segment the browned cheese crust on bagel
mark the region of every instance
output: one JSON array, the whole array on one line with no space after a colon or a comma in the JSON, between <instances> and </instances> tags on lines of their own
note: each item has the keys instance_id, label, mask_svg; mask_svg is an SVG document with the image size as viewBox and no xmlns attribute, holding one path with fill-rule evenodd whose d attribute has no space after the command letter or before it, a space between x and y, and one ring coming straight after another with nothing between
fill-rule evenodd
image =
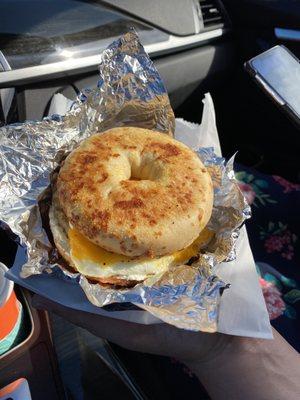
<instances>
[{"instance_id":1,"label":"browned cheese crust on bagel","mask_svg":"<svg viewBox=\"0 0 300 400\"><path fill-rule=\"evenodd\" d=\"M54 190L52 198L52 202L49 213L49 221L52 234L55 245L59 253L68 264L70 268L73 272L77 271L76 265L73 263L70 252L70 248L68 236L68 232L69 228L67 219L59 204L56 188L54 186ZM89 276L85 277L92 283L98 283L102 285L110 285L122 287L131 287L138 283L138 281L129 280L114 276L106 277L108 278ZM65 267L61 265L61 269Z\"/></svg>"},{"instance_id":2,"label":"browned cheese crust on bagel","mask_svg":"<svg viewBox=\"0 0 300 400\"><path fill-rule=\"evenodd\" d=\"M72 226L91 241L109 251L133 257L142 256L159 256L169 254L184 248L193 242L210 219L213 201L213 189L211 179L209 174L197 155L185 145L162 133L134 127L119 127L100 134L96 134L85 140L67 157L59 173L57 187L60 205Z\"/></svg>"}]
</instances>

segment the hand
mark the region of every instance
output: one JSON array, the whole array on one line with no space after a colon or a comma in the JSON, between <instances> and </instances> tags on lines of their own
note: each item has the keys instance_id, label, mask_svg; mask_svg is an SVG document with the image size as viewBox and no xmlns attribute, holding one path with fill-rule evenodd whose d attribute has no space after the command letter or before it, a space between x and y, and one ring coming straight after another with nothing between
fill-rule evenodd
<instances>
[{"instance_id":1,"label":"hand","mask_svg":"<svg viewBox=\"0 0 300 400\"><path fill-rule=\"evenodd\" d=\"M227 398L231 400L265 400L269 399L276 400L290 399L288 400L300 399L300 365L298 353L273 329L274 340L267 340L225 335L216 333L212 334L182 330L166 324L148 325L137 324L70 309L36 295L33 299L33 305L37 308L46 309L57 314L71 322L88 330L95 335L108 340L125 348L136 351L174 357L188 365L201 381L213 400L222 400Z\"/></svg>"},{"instance_id":2,"label":"hand","mask_svg":"<svg viewBox=\"0 0 300 400\"><path fill-rule=\"evenodd\" d=\"M186 331L164 323L152 325L143 325L124 321L72 309L62 306L43 297L35 295L32 302L35 308L45 309L54 313L79 326L86 329L96 336L106 339L123 347L131 350L173 357L186 363L203 360L213 357L225 347L232 337L227 335Z\"/></svg>"}]
</instances>

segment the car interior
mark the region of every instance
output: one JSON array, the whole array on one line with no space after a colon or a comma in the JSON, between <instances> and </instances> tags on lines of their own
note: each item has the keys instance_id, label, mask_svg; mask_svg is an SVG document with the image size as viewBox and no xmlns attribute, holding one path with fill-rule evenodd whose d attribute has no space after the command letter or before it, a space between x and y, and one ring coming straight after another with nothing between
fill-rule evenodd
<instances>
[{"instance_id":1,"label":"car interior","mask_svg":"<svg viewBox=\"0 0 300 400\"><path fill-rule=\"evenodd\" d=\"M299 127L271 101L245 70L244 62L278 44L286 46L296 57L300 57L300 3L292 0L142 0L0 0L0 126L30 120L40 120L48 115L53 95L60 93L74 101L82 89L96 87L98 78L99 53L133 26L159 72L167 89L175 116L196 123L201 123L204 95L209 91L214 102L217 126L223 155L228 160L235 152L238 170L254 169L262 176L279 176L299 191ZM31 305L31 295L27 290L16 287L17 296L24 306L24 329L17 346L0 356L0 388L21 377L28 381L32 399L113 399L117 397L132 399L182 398L183 392L187 398L209 398L199 381L182 365L175 360L130 351L96 337L88 332L44 311L37 311ZM17 245L12 234L3 228L0 232L0 261L9 268L14 262ZM288 323L297 327L295 318ZM293 280L297 280L295 273L291 272ZM294 219L289 209L289 218ZM293 208L297 204L293 197ZM294 339L287 337L293 345Z\"/></svg>"}]
</instances>

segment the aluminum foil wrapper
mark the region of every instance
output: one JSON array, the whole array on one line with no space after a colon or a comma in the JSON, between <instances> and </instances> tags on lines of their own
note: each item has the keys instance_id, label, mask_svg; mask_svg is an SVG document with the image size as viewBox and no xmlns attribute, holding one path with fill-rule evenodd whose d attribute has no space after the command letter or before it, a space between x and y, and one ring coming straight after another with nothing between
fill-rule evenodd
<instances>
[{"instance_id":1,"label":"aluminum foil wrapper","mask_svg":"<svg viewBox=\"0 0 300 400\"><path fill-rule=\"evenodd\" d=\"M214 274L214 266L223 261L233 260L235 256L234 245L239 233L239 228L250 215L250 210L234 178L233 159L226 164L224 159L216 156L211 148L204 148L199 151L199 156L208 168L213 180L215 196L212 217L208 226L214 233L214 237L205 249L199 250L199 254L187 264L169 269L166 273L152 277L130 289L119 289L104 287L90 282L85 277L67 270L53 256L56 252L49 239L49 227L45 216L51 195L49 187L51 172L57 168L65 155L77 146L79 142L94 133L103 131L112 127L126 125L158 130L173 136L174 126L174 117L166 90L156 69L141 45L135 31L130 31L112 44L102 53L99 67L100 77L97 88L84 91L73 104L70 111L64 116L54 115L41 121L32 121L0 128L0 227L13 235L15 240L27 249L27 260L22 269L22 278L41 273L57 274L74 284L80 284L90 302L100 307L115 303L132 303L156 316L166 322L185 329L213 332L217 330L218 309L221 293L227 285Z\"/></svg>"}]
</instances>

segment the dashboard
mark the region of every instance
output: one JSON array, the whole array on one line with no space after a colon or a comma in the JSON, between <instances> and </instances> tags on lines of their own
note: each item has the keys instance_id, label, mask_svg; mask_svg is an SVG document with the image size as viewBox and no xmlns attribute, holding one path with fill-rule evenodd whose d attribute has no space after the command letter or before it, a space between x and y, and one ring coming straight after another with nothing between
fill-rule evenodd
<instances>
[{"instance_id":1,"label":"dashboard","mask_svg":"<svg viewBox=\"0 0 300 400\"><path fill-rule=\"evenodd\" d=\"M73 98L84 85L89 86L95 84L100 52L114 40L132 27L136 30L145 48L160 69L175 106L184 100L186 96L175 98L175 92L193 83L193 88L209 74L217 69L213 62L217 57L221 70L230 62L233 51L228 39L231 28L228 16L221 1L215 0L128 0L87 1L83 0L0 0L0 88L13 89L18 96L19 119L42 118L51 92L64 91ZM177 86L173 81L180 67L182 72L177 80ZM32 90L39 99L38 105L31 95ZM187 88L187 95L191 93L191 88ZM43 112L39 102L43 102Z\"/></svg>"}]
</instances>

